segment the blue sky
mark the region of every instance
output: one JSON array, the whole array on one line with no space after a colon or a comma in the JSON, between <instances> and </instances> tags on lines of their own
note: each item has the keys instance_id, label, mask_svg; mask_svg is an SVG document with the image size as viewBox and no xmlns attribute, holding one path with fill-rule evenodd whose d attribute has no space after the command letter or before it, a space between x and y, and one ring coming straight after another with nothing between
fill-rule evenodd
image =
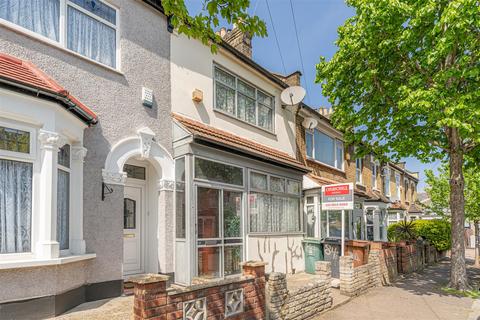
<instances>
[{"instance_id":1,"label":"blue sky","mask_svg":"<svg viewBox=\"0 0 480 320\"><path fill-rule=\"evenodd\" d=\"M334 43L337 37L337 29L346 19L354 14L354 10L350 8L341 0L292 0L304 68L303 70L296 38L293 18L289 0L268 0L271 14L285 68L287 74L299 70L303 73L303 85L307 91L305 102L312 107L329 106L327 98L322 95L321 86L315 83L315 66L318 62L320 56L324 56L328 59L332 57L337 49ZM284 73L282 61L276 42L267 6L266 0L251 0L249 12L257 15L267 24L268 38L253 38L253 59L267 69L275 72ZM414 158L406 158L407 168L411 171L419 171L421 179L418 190L422 190L424 186L424 169L437 169L440 163L424 164ZM185 0L191 13L195 13L202 9L202 0Z\"/></svg>"}]
</instances>

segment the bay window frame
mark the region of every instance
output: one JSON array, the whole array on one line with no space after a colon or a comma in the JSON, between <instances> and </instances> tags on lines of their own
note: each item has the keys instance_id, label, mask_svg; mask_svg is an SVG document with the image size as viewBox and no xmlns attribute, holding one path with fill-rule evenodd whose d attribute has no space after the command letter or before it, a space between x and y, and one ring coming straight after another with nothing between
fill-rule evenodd
<instances>
[{"instance_id":1,"label":"bay window frame","mask_svg":"<svg viewBox=\"0 0 480 320\"><path fill-rule=\"evenodd\" d=\"M0 18L0 24L6 27L22 33L59 48L69 53L99 65L117 72L121 71L120 37L120 10L109 2L104 0L96 0L116 11L116 25L92 13L69 0L59 0L59 37L58 41L55 40L5 19ZM93 59L68 48L67 44L68 30L68 21L67 12L69 6L115 30L115 66L110 66L99 61Z\"/></svg>"}]
</instances>

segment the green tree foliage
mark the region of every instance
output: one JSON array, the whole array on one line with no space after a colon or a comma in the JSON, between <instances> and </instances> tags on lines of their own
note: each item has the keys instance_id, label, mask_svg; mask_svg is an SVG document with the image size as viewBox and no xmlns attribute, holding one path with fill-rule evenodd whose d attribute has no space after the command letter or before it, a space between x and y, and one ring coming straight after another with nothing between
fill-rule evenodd
<instances>
[{"instance_id":1,"label":"green tree foliage","mask_svg":"<svg viewBox=\"0 0 480 320\"><path fill-rule=\"evenodd\" d=\"M408 241L415 240L420 237L430 242L436 249L441 251L451 249L451 225L447 220L441 219L443 220L417 220L413 222L407 222L401 221L401 222L389 225L388 230L388 237L389 241L397 242L404 240Z\"/></svg>"},{"instance_id":2,"label":"green tree foliage","mask_svg":"<svg viewBox=\"0 0 480 320\"><path fill-rule=\"evenodd\" d=\"M360 155L371 151L389 156L396 160L402 157L413 156L425 162L441 159L450 162L450 208L452 220L452 250L450 286L463 290L468 287L465 264L463 233L464 218L463 173L464 156L468 155L478 161L480 157L480 21L479 0L346 0L347 4L356 10L356 14L338 29L337 52L329 62L323 56L317 66L317 82L323 83L323 93L328 97L334 109L333 123L344 132L346 141L358 145Z\"/></svg>"},{"instance_id":3,"label":"green tree foliage","mask_svg":"<svg viewBox=\"0 0 480 320\"><path fill-rule=\"evenodd\" d=\"M185 0L162 0L162 6L166 15L170 17L170 22L178 32L199 40L206 45L211 45L212 51L216 51L216 44L221 41L221 37L215 34L215 29L219 27L220 22L223 18L229 24L236 24L238 28L244 32L248 33L253 36L259 36L263 37L267 35L266 24L257 16L252 16L248 14L247 10L250 4L250 0L203 0L203 10L199 13L195 15L190 14L185 4Z\"/></svg>"},{"instance_id":4,"label":"green tree foliage","mask_svg":"<svg viewBox=\"0 0 480 320\"><path fill-rule=\"evenodd\" d=\"M415 221L414 226L417 236L421 237L426 240L430 242L436 249L441 251L451 249L451 225L448 221L441 219L443 220L419 220Z\"/></svg>"}]
</instances>

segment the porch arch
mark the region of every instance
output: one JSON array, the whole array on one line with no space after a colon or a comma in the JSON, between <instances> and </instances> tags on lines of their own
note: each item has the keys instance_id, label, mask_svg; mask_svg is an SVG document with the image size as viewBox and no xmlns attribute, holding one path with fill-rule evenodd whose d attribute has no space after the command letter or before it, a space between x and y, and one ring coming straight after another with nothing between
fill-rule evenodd
<instances>
[{"instance_id":1,"label":"porch arch","mask_svg":"<svg viewBox=\"0 0 480 320\"><path fill-rule=\"evenodd\" d=\"M149 161L155 169L160 179L160 183L171 184L174 180L174 162L172 157L166 149L155 141L155 134L150 128L142 128L137 131L137 135L122 139L113 146L106 159L104 168L102 171L103 181L108 184L113 184L124 185L126 180L126 174L123 170L124 165L129 158L138 157Z\"/></svg>"}]
</instances>

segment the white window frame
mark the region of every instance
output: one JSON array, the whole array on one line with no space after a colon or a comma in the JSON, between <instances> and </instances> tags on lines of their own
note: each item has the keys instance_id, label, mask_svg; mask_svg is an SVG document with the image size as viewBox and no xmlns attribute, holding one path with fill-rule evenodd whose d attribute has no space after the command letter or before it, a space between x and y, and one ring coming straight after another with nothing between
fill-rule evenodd
<instances>
[{"instance_id":1,"label":"white window frame","mask_svg":"<svg viewBox=\"0 0 480 320\"><path fill-rule=\"evenodd\" d=\"M31 194L32 202L31 206L32 208L31 212L30 245L30 251L26 252L17 252L0 254L0 260L6 260L4 261L26 258L32 258L34 254L37 232L35 222L38 221L37 212L35 205L37 201L36 189L37 179L35 172L38 170L39 163L36 157L37 153L37 136L35 128L17 123L13 121L4 121L0 121L0 126L13 129L25 131L30 133L30 148L29 153L16 152L0 149L0 159L29 163L32 164L32 196Z\"/></svg>"},{"instance_id":2,"label":"white window frame","mask_svg":"<svg viewBox=\"0 0 480 320\"><path fill-rule=\"evenodd\" d=\"M386 186L386 190L383 190L383 193L384 191L386 197L391 197L390 182L391 184L391 169L387 166L382 169L383 171L383 188L385 189L385 184Z\"/></svg>"},{"instance_id":3,"label":"white window frame","mask_svg":"<svg viewBox=\"0 0 480 320\"><path fill-rule=\"evenodd\" d=\"M193 180L201 182L212 185L217 185L226 186L230 188L237 188L235 189L241 188L245 188L246 182L247 179L245 175L246 171L244 167L224 161L221 161L209 158L209 157L194 155L193 158ZM208 179L197 178L196 175L195 162L197 158L212 162L218 163L242 169L242 185L239 185L222 182L207 180Z\"/></svg>"},{"instance_id":4,"label":"white window frame","mask_svg":"<svg viewBox=\"0 0 480 320\"><path fill-rule=\"evenodd\" d=\"M118 72L121 68L121 63L120 59L121 57L119 45L120 43L120 18L119 9L108 2L104 0L96 0L115 10L116 14L116 23L115 25L98 16L97 16L68 0L58 0L60 4L59 29L59 40L57 41L16 24L7 20L0 18L0 26L4 26L42 41L66 51L72 54L104 67ZM116 34L116 65L112 67L96 60L90 58L68 48L67 45L67 38L68 34L67 29L67 17L68 5L96 20L101 22L114 29Z\"/></svg>"},{"instance_id":5,"label":"white window frame","mask_svg":"<svg viewBox=\"0 0 480 320\"><path fill-rule=\"evenodd\" d=\"M410 202L410 199L408 194L409 186L409 182L408 178L405 177L404 180L404 185L403 183L404 188L404 192L405 202Z\"/></svg>"},{"instance_id":6,"label":"white window frame","mask_svg":"<svg viewBox=\"0 0 480 320\"><path fill-rule=\"evenodd\" d=\"M275 134L275 125L276 105L275 96L266 92L250 82L236 75L235 73L231 72L222 66L214 62L212 71L213 87L213 101L214 111L225 115L259 129L270 133ZM235 78L235 88L223 83L222 84L235 91L234 102L234 114L229 113L217 107L216 95L217 81L215 74L215 69L218 69L226 73ZM239 80L254 88L255 90L255 125L245 120L238 118L237 113L238 97L237 99L238 91L238 80ZM258 96L258 91L272 99L272 126L271 130L258 125L258 111L259 107Z\"/></svg>"},{"instance_id":7,"label":"white window frame","mask_svg":"<svg viewBox=\"0 0 480 320\"><path fill-rule=\"evenodd\" d=\"M29 126L18 124L14 122L9 122L0 120L0 126L17 130L28 132L30 135L30 140L29 153L25 153L6 150L0 148L0 157L7 159L23 161L32 162L35 160L36 156L37 139L36 132L35 128Z\"/></svg>"},{"instance_id":8,"label":"white window frame","mask_svg":"<svg viewBox=\"0 0 480 320\"><path fill-rule=\"evenodd\" d=\"M379 164L378 160L375 160L373 156L371 157L372 169L372 187L374 190L378 190L378 178L377 180Z\"/></svg>"},{"instance_id":9,"label":"white window frame","mask_svg":"<svg viewBox=\"0 0 480 320\"><path fill-rule=\"evenodd\" d=\"M345 146L344 141L333 136L329 134L324 131L317 128L311 129L305 129L305 151L306 157L310 160L314 161L328 167L338 171L344 172L345 168L344 163L345 165ZM334 166L321 161L321 160L315 158L315 130L316 130L334 140ZM310 156L308 155L306 141L306 134L310 134L312 137L312 155ZM337 143L341 143L343 147L342 157L344 158L340 159L341 163L341 168L338 168L337 165L339 160L337 156L337 149L338 147Z\"/></svg>"},{"instance_id":10,"label":"white window frame","mask_svg":"<svg viewBox=\"0 0 480 320\"><path fill-rule=\"evenodd\" d=\"M58 159L57 162L57 171L60 170L67 172L68 172L69 176L69 195L68 193L69 201L69 209L68 213L69 217L68 216L69 224L69 230L68 249L66 249L60 250L60 256L66 256L71 254L71 231L73 226L71 217L72 207L71 195L72 193L72 169L71 171L72 163L72 142L67 140L66 145L67 143L70 147L70 151L69 158L70 168L62 165L58 163ZM57 174L57 186L58 184L58 172ZM57 191L57 198L58 196L58 189ZM57 216L58 214L58 208L57 210ZM58 240L58 236L57 234L57 238Z\"/></svg>"},{"instance_id":11,"label":"white window frame","mask_svg":"<svg viewBox=\"0 0 480 320\"><path fill-rule=\"evenodd\" d=\"M247 210L246 208L247 216L247 226L246 228L247 234L254 235L274 235L283 234L281 235L290 234L304 234L304 223L302 207L303 207L301 193L302 195L302 181L283 176L272 174L258 170L254 169L248 169L247 197L250 197L251 192L258 193L273 195L279 195L292 198L299 198L299 204L298 211L300 220L299 223L299 231L276 232L270 231L254 231L256 232L250 230L250 205L248 200L247 202ZM267 177L267 190L256 189L250 186L250 174L252 172L268 176ZM283 193L271 191L270 184L270 177L281 178L285 180L285 192ZM300 183L300 189L298 194L288 193L287 190L287 181L289 180L294 181Z\"/></svg>"},{"instance_id":12,"label":"white window frame","mask_svg":"<svg viewBox=\"0 0 480 320\"><path fill-rule=\"evenodd\" d=\"M400 173L396 172L395 173L395 182L396 192L396 196L398 200L401 200L401 177Z\"/></svg>"},{"instance_id":13,"label":"white window frame","mask_svg":"<svg viewBox=\"0 0 480 320\"><path fill-rule=\"evenodd\" d=\"M363 173L362 175L363 167L363 158L356 158L355 161L355 168L356 172L355 179L356 184L361 185L363 184Z\"/></svg>"}]
</instances>

